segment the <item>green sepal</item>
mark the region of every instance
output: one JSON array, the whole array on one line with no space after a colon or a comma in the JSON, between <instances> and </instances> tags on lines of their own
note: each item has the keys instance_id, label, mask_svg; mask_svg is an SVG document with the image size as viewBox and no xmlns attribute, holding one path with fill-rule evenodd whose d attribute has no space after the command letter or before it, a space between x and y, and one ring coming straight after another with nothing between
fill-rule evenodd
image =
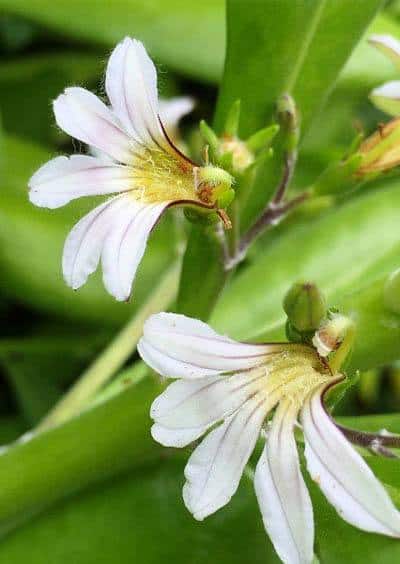
<instances>
[{"instance_id":1,"label":"green sepal","mask_svg":"<svg viewBox=\"0 0 400 564\"><path fill-rule=\"evenodd\" d=\"M218 156L217 161L219 166L230 172L232 171L233 167L233 153L231 152L226 152Z\"/></svg>"},{"instance_id":2,"label":"green sepal","mask_svg":"<svg viewBox=\"0 0 400 564\"><path fill-rule=\"evenodd\" d=\"M217 198L216 203L217 207L221 209L225 209L228 208L230 204L231 204L235 197L235 191L231 188L225 191Z\"/></svg>"},{"instance_id":3,"label":"green sepal","mask_svg":"<svg viewBox=\"0 0 400 564\"><path fill-rule=\"evenodd\" d=\"M312 186L312 190L313 194L318 196L338 193L342 195L355 188L360 181L355 176L356 171L358 170L363 160L363 155L356 153L351 156L347 159L338 163L333 164L323 171Z\"/></svg>"},{"instance_id":4,"label":"green sepal","mask_svg":"<svg viewBox=\"0 0 400 564\"><path fill-rule=\"evenodd\" d=\"M264 128L251 135L245 142L249 150L256 152L263 148L265 148L271 143L273 139L279 131L280 127L278 124L271 124L273 125Z\"/></svg>"},{"instance_id":5,"label":"green sepal","mask_svg":"<svg viewBox=\"0 0 400 564\"><path fill-rule=\"evenodd\" d=\"M218 150L219 140L216 134L213 129L209 126L205 120L201 120L199 126L200 132L204 139L209 145L213 153L216 154Z\"/></svg>"},{"instance_id":6,"label":"green sepal","mask_svg":"<svg viewBox=\"0 0 400 564\"><path fill-rule=\"evenodd\" d=\"M357 384L359 380L360 376L360 372L357 370L348 375L347 373L344 380L331 388L328 392L325 397L325 405L329 411L333 411L343 398L349 390Z\"/></svg>"},{"instance_id":7,"label":"green sepal","mask_svg":"<svg viewBox=\"0 0 400 564\"><path fill-rule=\"evenodd\" d=\"M231 106L228 112L225 122L224 129L224 133L226 136L235 137L238 135L240 115L241 103L240 99L237 99Z\"/></svg>"}]
</instances>

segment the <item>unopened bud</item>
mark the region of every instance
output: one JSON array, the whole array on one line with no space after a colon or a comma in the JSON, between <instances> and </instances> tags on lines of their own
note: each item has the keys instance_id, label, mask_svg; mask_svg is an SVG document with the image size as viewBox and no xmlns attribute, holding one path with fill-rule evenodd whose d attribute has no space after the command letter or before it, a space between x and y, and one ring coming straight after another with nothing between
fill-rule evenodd
<instances>
[{"instance_id":1,"label":"unopened bud","mask_svg":"<svg viewBox=\"0 0 400 564\"><path fill-rule=\"evenodd\" d=\"M254 162L255 156L253 152L249 150L245 142L236 137L230 137L226 136L222 138L218 150L221 160L225 154L231 154L231 164L233 172L240 173L245 170Z\"/></svg>"},{"instance_id":2,"label":"unopened bud","mask_svg":"<svg viewBox=\"0 0 400 564\"><path fill-rule=\"evenodd\" d=\"M373 173L385 171L394 168L400 164L400 118L397 118L382 126L372 135L365 140L360 146L357 154L362 155L363 159L360 166L356 172L356 176L364 176Z\"/></svg>"},{"instance_id":3,"label":"unopened bud","mask_svg":"<svg viewBox=\"0 0 400 564\"><path fill-rule=\"evenodd\" d=\"M279 99L277 103L277 113L278 119L281 129L281 131L285 138L284 146L287 151L291 151L295 150L299 142L300 132L299 115L293 98L288 94L284 94Z\"/></svg>"},{"instance_id":4,"label":"unopened bud","mask_svg":"<svg viewBox=\"0 0 400 564\"><path fill-rule=\"evenodd\" d=\"M345 337L349 329L354 327L353 321L348 317L341 314L334 313L320 328L315 334L312 340L312 342L321 357L327 357L332 352L338 349Z\"/></svg>"},{"instance_id":5,"label":"unopened bud","mask_svg":"<svg viewBox=\"0 0 400 564\"><path fill-rule=\"evenodd\" d=\"M283 306L288 318L290 324L297 332L310 332L316 330L326 315L326 305L324 297L317 286L312 283L296 283L288 291L284 299Z\"/></svg>"}]
</instances>

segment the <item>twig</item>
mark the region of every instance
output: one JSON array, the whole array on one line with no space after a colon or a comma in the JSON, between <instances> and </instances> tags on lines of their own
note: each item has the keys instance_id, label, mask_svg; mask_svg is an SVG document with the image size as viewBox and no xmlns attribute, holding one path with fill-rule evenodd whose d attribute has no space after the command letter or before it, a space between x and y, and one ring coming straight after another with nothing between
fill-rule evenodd
<instances>
[{"instance_id":1,"label":"twig","mask_svg":"<svg viewBox=\"0 0 400 564\"><path fill-rule=\"evenodd\" d=\"M251 244L268 228L279 223L287 214L290 211L309 197L309 193L305 192L293 198L285 203L284 200L287 190L293 176L297 160L297 151L293 150L285 156L284 171L281 179L276 189L274 196L258 219L242 237L239 242L237 250L234 256L228 257L225 263L225 268L228 272L244 259Z\"/></svg>"},{"instance_id":2,"label":"twig","mask_svg":"<svg viewBox=\"0 0 400 564\"><path fill-rule=\"evenodd\" d=\"M379 454L391 458L399 458L396 454L389 450L389 448L400 448L400 436L392 435L385 435L377 433L373 433L356 430L343 426L334 421L335 425L344 435L352 443L367 449L376 454Z\"/></svg>"}]
</instances>

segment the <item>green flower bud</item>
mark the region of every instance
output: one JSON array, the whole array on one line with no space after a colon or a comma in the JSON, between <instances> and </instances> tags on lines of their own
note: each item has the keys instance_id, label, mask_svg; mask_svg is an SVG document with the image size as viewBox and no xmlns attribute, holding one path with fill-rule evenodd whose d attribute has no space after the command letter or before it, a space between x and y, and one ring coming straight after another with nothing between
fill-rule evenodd
<instances>
[{"instance_id":1,"label":"green flower bud","mask_svg":"<svg viewBox=\"0 0 400 564\"><path fill-rule=\"evenodd\" d=\"M288 94L284 94L278 99L277 106L277 114L279 123L281 127L281 132L284 136L284 141L285 149L290 152L295 150L298 144L300 136L300 130L299 117L295 103L292 97Z\"/></svg>"},{"instance_id":2,"label":"green flower bud","mask_svg":"<svg viewBox=\"0 0 400 564\"><path fill-rule=\"evenodd\" d=\"M316 285L312 283L295 283L289 290L284 298L283 307L288 317L289 322L294 329L299 332L308 332L315 331L319 326L326 315L326 305L324 297Z\"/></svg>"}]
</instances>

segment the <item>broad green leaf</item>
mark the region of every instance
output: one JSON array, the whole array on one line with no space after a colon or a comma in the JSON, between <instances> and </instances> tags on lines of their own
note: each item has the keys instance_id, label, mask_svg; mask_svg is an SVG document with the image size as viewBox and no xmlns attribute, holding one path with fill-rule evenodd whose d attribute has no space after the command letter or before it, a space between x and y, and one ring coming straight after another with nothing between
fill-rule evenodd
<instances>
[{"instance_id":1,"label":"broad green leaf","mask_svg":"<svg viewBox=\"0 0 400 564\"><path fill-rule=\"evenodd\" d=\"M375 191L358 196L311 224L294 226L255 256L253 264L242 270L226 290L217 306L212 318L212 323L216 328L237 338L245 339L282 338L285 316L282 307L283 296L293 282L300 279L315 281L326 295L330 304L334 305L348 293L355 290L354 299L356 301L357 291L378 277L395 269L398 265L398 220L397 207L400 203L399 181L393 180L377 187ZM393 338L393 344L397 337L397 324L393 334L389 327L385 328ZM371 354L379 348L374 347L372 333L367 346L373 347ZM350 296L348 301L343 305L351 311L352 305Z\"/></svg>"},{"instance_id":2,"label":"broad green leaf","mask_svg":"<svg viewBox=\"0 0 400 564\"><path fill-rule=\"evenodd\" d=\"M0 340L0 365L3 369L15 393L19 408L26 422L31 426L44 416L80 372L88 361L103 342L103 338L95 337L86 332L84 340L82 335L73 337L61 336L36 335L32 338L5 340Z\"/></svg>"},{"instance_id":3,"label":"broad green leaf","mask_svg":"<svg viewBox=\"0 0 400 564\"><path fill-rule=\"evenodd\" d=\"M226 65L218 104L217 123L220 128L232 102L239 98L242 102L242 114L241 131L245 136L267 123L274 113L276 100L282 93L290 93L295 99L302 115L303 132L307 129L311 119L321 107L334 84L340 71L382 2L378 0L308 0L301 2L286 0L270 2L227 0L227 17L228 35Z\"/></svg>"},{"instance_id":4,"label":"broad green leaf","mask_svg":"<svg viewBox=\"0 0 400 564\"><path fill-rule=\"evenodd\" d=\"M207 320L215 304L226 278L222 263L222 256L219 244L213 233L198 226L193 226L188 242L187 249L184 256L180 285L177 303L177 311L186 315Z\"/></svg>"},{"instance_id":5,"label":"broad green leaf","mask_svg":"<svg viewBox=\"0 0 400 564\"><path fill-rule=\"evenodd\" d=\"M378 432L384 429L393 433L400 434L400 414L396 413L373 415L338 417L339 422L348 427L371 432Z\"/></svg>"},{"instance_id":6,"label":"broad green leaf","mask_svg":"<svg viewBox=\"0 0 400 564\"><path fill-rule=\"evenodd\" d=\"M8 485L0 490L0 535L4 534L37 513L55 502L90 485L157 458L160 452L159 448L150 436L149 405L159 389L155 380L146 378L131 386L124 392L97 406L65 424L42 433L20 443L16 443L0 454L0 480Z\"/></svg>"},{"instance_id":7,"label":"broad green leaf","mask_svg":"<svg viewBox=\"0 0 400 564\"><path fill-rule=\"evenodd\" d=\"M244 483L228 507L200 523L194 520L184 507L181 492L183 477L183 460L166 459L160 465L132 473L127 477L70 500L41 517L3 541L0 547L0 564L43 564L43 554L50 555L52 564L58 564L70 560L75 564L109 564L117 559L120 563L137 562L156 564L164 561L178 564L197 563L240 564L249 560L257 564L278 564L278 560L265 534L252 489L248 483Z\"/></svg>"},{"instance_id":8,"label":"broad green leaf","mask_svg":"<svg viewBox=\"0 0 400 564\"><path fill-rule=\"evenodd\" d=\"M2 274L0 284L4 294L38 309L87 323L100 322L107 325L117 325L141 305L152 287L152 281L159 278L174 256L174 234L170 220L166 217L153 233L136 281L134 297L131 304L118 303L104 290L99 273L77 292L73 292L64 282L61 270L61 262L63 243L69 231L77 220L99 202L92 198L79 200L60 210L48 210L35 207L28 201L27 186L30 175L53 155L37 146L8 136L4 148L1 175L0 230L0 261Z\"/></svg>"},{"instance_id":9,"label":"broad green leaf","mask_svg":"<svg viewBox=\"0 0 400 564\"><path fill-rule=\"evenodd\" d=\"M102 70L102 62L100 57L82 52L72 51L54 54L48 53L27 57L22 57L16 60L4 61L0 64L0 112L2 116L4 131L10 134L49 145L58 137L50 102L67 86L86 83L90 79L100 77Z\"/></svg>"},{"instance_id":10,"label":"broad green leaf","mask_svg":"<svg viewBox=\"0 0 400 564\"><path fill-rule=\"evenodd\" d=\"M162 0L120 0L111 2L107 0L96 0L95 5L92 0L59 0L55 3L50 0L37 0L30 2L23 0L0 0L0 9L3 13L19 15L64 35L80 40L112 46L127 35L133 36L143 41L156 60L190 76L208 80L216 80L220 75L223 62L225 34L223 0L202 0L202 2L183 2L179 0L170 0L166 2Z\"/></svg>"}]
</instances>

